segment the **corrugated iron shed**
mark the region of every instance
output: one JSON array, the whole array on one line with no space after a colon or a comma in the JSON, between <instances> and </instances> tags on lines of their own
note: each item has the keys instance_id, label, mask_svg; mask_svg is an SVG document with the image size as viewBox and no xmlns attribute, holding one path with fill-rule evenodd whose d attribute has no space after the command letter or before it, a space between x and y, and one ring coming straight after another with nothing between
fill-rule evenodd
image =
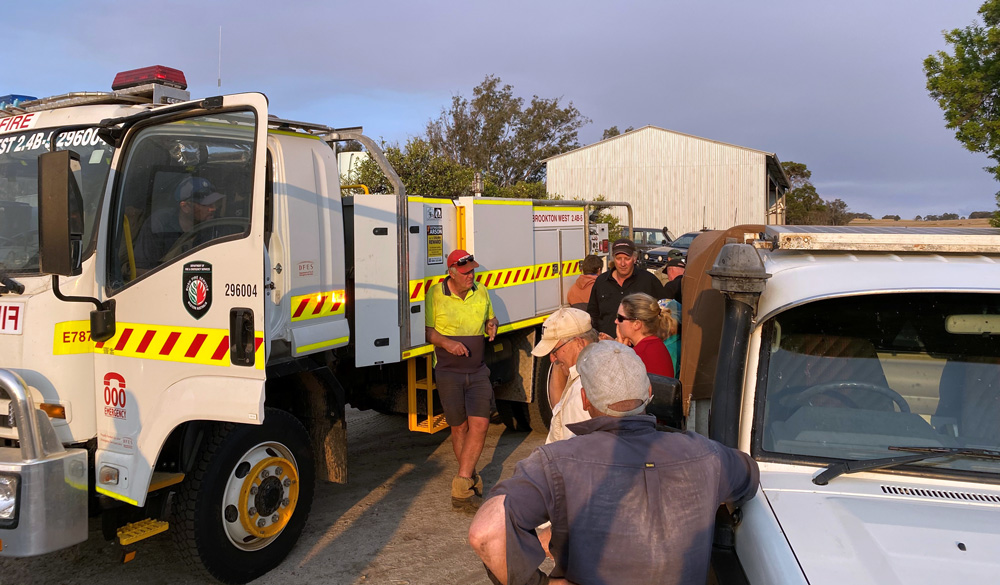
<instances>
[{"instance_id":1,"label":"corrugated iron shed","mask_svg":"<svg viewBox=\"0 0 1000 585\"><path fill-rule=\"evenodd\" d=\"M593 199L601 195L610 200L627 201L633 205L636 226L655 227L667 226L675 235L704 228L722 229L737 224L784 224L784 194L790 187L776 154L685 134L653 126L645 127L547 159L547 192L565 198Z\"/></svg>"}]
</instances>

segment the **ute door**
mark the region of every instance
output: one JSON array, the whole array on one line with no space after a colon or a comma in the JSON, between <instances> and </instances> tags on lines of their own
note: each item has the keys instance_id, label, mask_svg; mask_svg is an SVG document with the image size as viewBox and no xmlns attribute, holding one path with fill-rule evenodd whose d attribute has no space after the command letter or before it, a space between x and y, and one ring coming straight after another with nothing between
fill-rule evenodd
<instances>
[{"instance_id":1,"label":"ute door","mask_svg":"<svg viewBox=\"0 0 1000 585\"><path fill-rule=\"evenodd\" d=\"M200 102L201 106L135 123L128 130L112 164L109 196L105 198L98 277L102 294L116 305L116 334L108 341L95 344L97 414L96 491L138 506L144 503L154 464L169 433L184 421L207 420L260 424L263 414L265 369L264 318L264 235L267 102L262 94L241 94Z\"/></svg>"}]
</instances>

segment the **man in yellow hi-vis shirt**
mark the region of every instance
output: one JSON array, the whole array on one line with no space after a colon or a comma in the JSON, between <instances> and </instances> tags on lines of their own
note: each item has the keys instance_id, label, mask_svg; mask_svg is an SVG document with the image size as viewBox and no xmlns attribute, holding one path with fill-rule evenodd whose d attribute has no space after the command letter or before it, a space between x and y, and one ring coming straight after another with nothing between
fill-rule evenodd
<instances>
[{"instance_id":1,"label":"man in yellow hi-vis shirt","mask_svg":"<svg viewBox=\"0 0 1000 585\"><path fill-rule=\"evenodd\" d=\"M450 427L454 451L459 464L458 474L453 479L451 492L453 508L474 513L482 501L483 483L475 469L482 452L488 428L493 396L488 369L484 362L486 335L491 342L495 337L498 325L487 289L476 284L474 270L479 266L470 253L460 249L448 255L448 275L442 283L429 289L425 305L425 339L435 346L435 380L444 413Z\"/></svg>"}]
</instances>

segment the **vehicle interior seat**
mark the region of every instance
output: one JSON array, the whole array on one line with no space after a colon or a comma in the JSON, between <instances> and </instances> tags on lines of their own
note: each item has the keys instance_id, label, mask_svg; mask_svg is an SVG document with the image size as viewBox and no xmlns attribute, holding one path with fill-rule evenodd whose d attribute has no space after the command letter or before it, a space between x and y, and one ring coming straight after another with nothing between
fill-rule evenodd
<instances>
[{"instance_id":1,"label":"vehicle interior seat","mask_svg":"<svg viewBox=\"0 0 1000 585\"><path fill-rule=\"evenodd\" d=\"M1000 448L1000 358L983 358L964 360L949 359L943 368L939 388L939 398L938 406L931 420L933 426L941 432L957 438L964 445Z\"/></svg>"}]
</instances>

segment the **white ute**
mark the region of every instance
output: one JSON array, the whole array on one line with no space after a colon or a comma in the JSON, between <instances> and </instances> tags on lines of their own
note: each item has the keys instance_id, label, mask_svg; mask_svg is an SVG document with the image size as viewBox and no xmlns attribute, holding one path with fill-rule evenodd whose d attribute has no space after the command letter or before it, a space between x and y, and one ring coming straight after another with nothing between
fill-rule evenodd
<instances>
[{"instance_id":1,"label":"white ute","mask_svg":"<svg viewBox=\"0 0 1000 585\"><path fill-rule=\"evenodd\" d=\"M761 487L756 497L737 511L720 510L713 566L720 583L840 585L892 584L996 583L1000 572L1000 333L1000 229L767 226L742 226L698 237L690 252L684 292L684 351L680 377L692 402L688 426L750 454L759 463Z\"/></svg>"}]
</instances>

